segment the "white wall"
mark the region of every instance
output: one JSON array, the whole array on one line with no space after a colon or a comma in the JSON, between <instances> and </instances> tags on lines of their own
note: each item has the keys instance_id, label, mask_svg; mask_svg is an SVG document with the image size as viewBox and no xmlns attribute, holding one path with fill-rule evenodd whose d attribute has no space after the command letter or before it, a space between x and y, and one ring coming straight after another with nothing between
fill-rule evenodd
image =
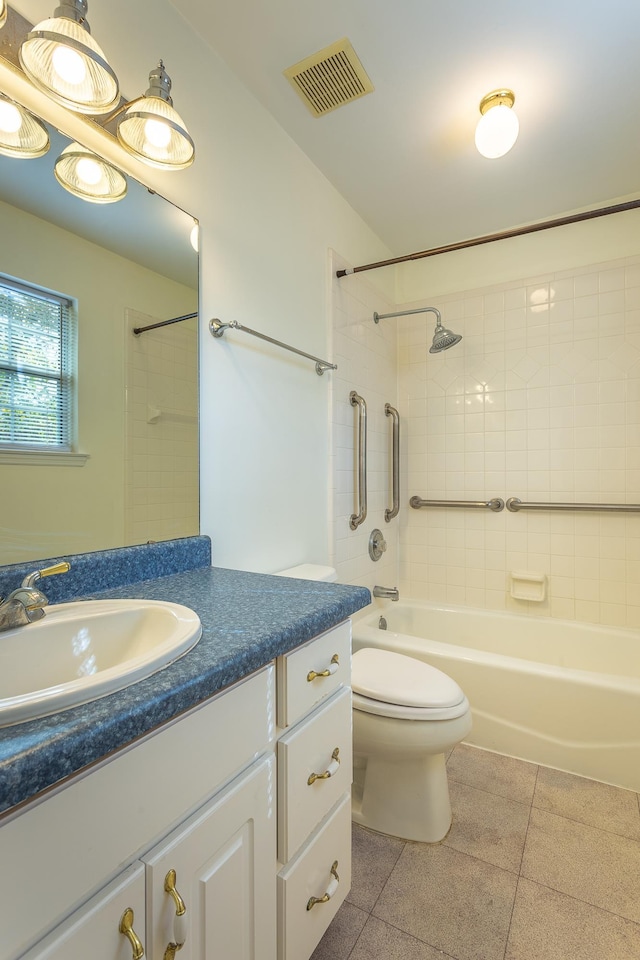
<instances>
[{"instance_id":1,"label":"white wall","mask_svg":"<svg viewBox=\"0 0 640 960\"><path fill-rule=\"evenodd\" d=\"M207 321L214 316L237 321L323 357L328 352L327 293L328 247L338 249L355 262L387 256L389 252L208 46L184 22L167 0L112 0L108 3L93 1L89 12L92 31L114 66L124 92L131 98L145 90L147 74L161 56L172 78L174 102L194 138L197 151L195 165L187 172L164 174L150 170L144 181L201 219L201 530L212 536L214 564L271 571L302 561L327 561L329 556L328 511L329 376L317 377L311 365L239 333L214 341L207 331ZM33 22L51 15L46 0L18 0L16 8Z\"/></svg>"},{"instance_id":2,"label":"white wall","mask_svg":"<svg viewBox=\"0 0 640 960\"><path fill-rule=\"evenodd\" d=\"M375 325L372 313L393 312L393 302L388 292L376 285L375 277L353 276L337 280L335 271L352 265L334 253L332 260L332 311L334 356L339 365L332 384L331 496L333 547L331 562L336 567L340 581L354 583L372 588L376 585L395 587L398 582L398 517L386 523L384 510L392 505L391 477L392 421L385 413L385 403L397 406L397 342L396 319L384 320ZM358 444L358 410L350 404L350 393L356 391L367 403L367 470L368 502L366 519L355 531L350 528L350 517L358 512L355 484ZM373 529L379 529L387 543L387 549L379 560L373 562L367 549Z\"/></svg>"}]
</instances>

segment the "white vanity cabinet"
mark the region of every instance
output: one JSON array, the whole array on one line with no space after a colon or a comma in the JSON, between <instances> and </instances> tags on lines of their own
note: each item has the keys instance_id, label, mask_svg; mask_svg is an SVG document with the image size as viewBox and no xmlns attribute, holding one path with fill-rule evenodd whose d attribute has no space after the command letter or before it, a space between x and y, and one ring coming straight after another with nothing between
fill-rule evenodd
<instances>
[{"instance_id":1,"label":"white vanity cabinet","mask_svg":"<svg viewBox=\"0 0 640 960\"><path fill-rule=\"evenodd\" d=\"M144 876L143 908L134 906L135 930L149 957L162 959L173 927L174 901L164 888L166 858L175 857L178 889L187 906L190 935L179 960L204 959L207 939L238 936L233 923L245 924L243 957L273 960L275 949L276 782L274 773L275 701L274 668L272 664L78 776L0 824L0 960L14 960L50 930L49 942L40 941L28 959L56 957L53 945L58 934L65 945L65 960L84 960L98 956L96 944L87 952L71 943L76 936L82 945L98 916L96 931L103 930L103 916L110 931L117 930L122 913L120 900L108 911L109 884L121 880L130 866L141 863ZM120 933L104 945L105 960L128 960L134 955L131 946ZM212 931L205 913L215 917L221 929Z\"/></svg>"},{"instance_id":2,"label":"white vanity cabinet","mask_svg":"<svg viewBox=\"0 0 640 960\"><path fill-rule=\"evenodd\" d=\"M254 763L247 771L136 863L65 921L23 958L29 960L141 960L143 950L149 960L168 960L179 951L183 960L205 960L217 955L238 960L272 960L275 937L275 900L273 886L273 823L268 809L272 790L274 758L270 755Z\"/></svg>"},{"instance_id":3,"label":"white vanity cabinet","mask_svg":"<svg viewBox=\"0 0 640 960\"><path fill-rule=\"evenodd\" d=\"M351 696L350 691L351 627L346 621L92 767L0 821L0 960L142 960L171 960L180 947L178 960L308 960L350 887Z\"/></svg>"}]
</instances>

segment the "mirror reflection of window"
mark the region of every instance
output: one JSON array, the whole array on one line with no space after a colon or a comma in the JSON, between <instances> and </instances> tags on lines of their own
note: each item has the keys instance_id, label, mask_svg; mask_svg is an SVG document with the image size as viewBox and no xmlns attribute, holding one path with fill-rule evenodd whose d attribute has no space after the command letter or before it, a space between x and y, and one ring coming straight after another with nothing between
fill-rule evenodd
<instances>
[{"instance_id":1,"label":"mirror reflection of window","mask_svg":"<svg viewBox=\"0 0 640 960\"><path fill-rule=\"evenodd\" d=\"M72 299L0 276L0 445L6 449L71 450L74 438L73 414L75 406L74 388L76 313Z\"/></svg>"}]
</instances>

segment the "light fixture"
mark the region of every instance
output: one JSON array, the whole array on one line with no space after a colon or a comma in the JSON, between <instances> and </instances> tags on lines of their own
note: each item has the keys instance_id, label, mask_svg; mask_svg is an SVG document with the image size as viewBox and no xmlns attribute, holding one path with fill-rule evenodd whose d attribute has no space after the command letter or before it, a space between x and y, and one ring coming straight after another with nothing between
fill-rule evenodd
<instances>
[{"instance_id":1,"label":"light fixture","mask_svg":"<svg viewBox=\"0 0 640 960\"><path fill-rule=\"evenodd\" d=\"M118 201L126 196L127 184L125 176L105 161L78 143L73 142L63 150L55 164L54 171L55 177L62 187L75 196L86 201L104 204Z\"/></svg>"},{"instance_id":2,"label":"light fixture","mask_svg":"<svg viewBox=\"0 0 640 960\"><path fill-rule=\"evenodd\" d=\"M39 157L45 154L49 148L49 135L43 123L23 107L0 93L0 154L11 157L26 159Z\"/></svg>"},{"instance_id":3,"label":"light fixture","mask_svg":"<svg viewBox=\"0 0 640 960\"><path fill-rule=\"evenodd\" d=\"M476 127L475 138L475 143L478 150L484 157L492 159L505 155L513 146L518 136L519 124L517 116L513 110L515 95L510 89L499 89L491 92L482 99L479 106L481 117Z\"/></svg>"},{"instance_id":4,"label":"light fixture","mask_svg":"<svg viewBox=\"0 0 640 960\"><path fill-rule=\"evenodd\" d=\"M6 0L0 0L0 28L3 26L7 19L7 7Z\"/></svg>"},{"instance_id":5,"label":"light fixture","mask_svg":"<svg viewBox=\"0 0 640 960\"><path fill-rule=\"evenodd\" d=\"M117 134L119 141L128 152L149 165L165 170L179 170L190 166L194 158L194 145L183 121L173 107L173 102L170 95L171 81L161 60L149 75L149 88L144 95L127 105L118 123Z\"/></svg>"},{"instance_id":6,"label":"light fixture","mask_svg":"<svg viewBox=\"0 0 640 960\"><path fill-rule=\"evenodd\" d=\"M58 103L76 112L97 115L109 112L118 103L119 95L117 78L97 43L93 40L86 18L88 0L61 0L52 18L41 22L28 33L19 50L20 64L34 85Z\"/></svg>"}]
</instances>

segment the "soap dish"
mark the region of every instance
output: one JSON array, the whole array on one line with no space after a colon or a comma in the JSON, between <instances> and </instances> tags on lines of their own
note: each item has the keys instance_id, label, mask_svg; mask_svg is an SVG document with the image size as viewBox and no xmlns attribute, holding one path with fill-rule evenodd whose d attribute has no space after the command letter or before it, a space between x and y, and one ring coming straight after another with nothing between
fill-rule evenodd
<instances>
[{"instance_id":1,"label":"soap dish","mask_svg":"<svg viewBox=\"0 0 640 960\"><path fill-rule=\"evenodd\" d=\"M513 598L523 600L538 602L544 601L546 594L547 577L545 574L522 571L514 571L510 573L510 593Z\"/></svg>"}]
</instances>

